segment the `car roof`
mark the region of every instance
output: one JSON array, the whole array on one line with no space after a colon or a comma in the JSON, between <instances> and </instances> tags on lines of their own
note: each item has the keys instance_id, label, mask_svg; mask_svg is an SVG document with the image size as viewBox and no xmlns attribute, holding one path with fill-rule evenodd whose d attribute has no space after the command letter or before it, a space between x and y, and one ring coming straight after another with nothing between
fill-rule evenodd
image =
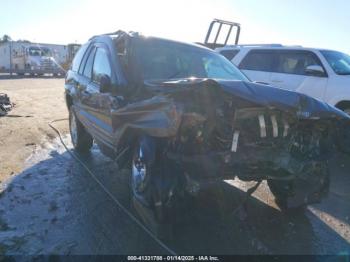
<instances>
[{"instance_id":1,"label":"car roof","mask_svg":"<svg viewBox=\"0 0 350 262\"><path fill-rule=\"evenodd\" d=\"M140 35L139 38L147 39L164 42L169 42L169 43L181 45L191 47L198 48L212 52L214 52L213 50L204 46L200 44L194 43L185 42L169 39L159 37L151 36L146 36Z\"/></svg>"},{"instance_id":2,"label":"car roof","mask_svg":"<svg viewBox=\"0 0 350 262\"><path fill-rule=\"evenodd\" d=\"M158 37L152 36L146 36L141 34L137 32L127 32L119 30L114 33L103 34L101 35L94 36L89 40L96 41L105 41L116 40L123 35L131 38L148 39L155 41L168 42L174 44L191 47L195 48L199 48L203 50L209 51L215 53L214 50L213 50L202 45L201 44L184 42L175 40Z\"/></svg>"}]
</instances>

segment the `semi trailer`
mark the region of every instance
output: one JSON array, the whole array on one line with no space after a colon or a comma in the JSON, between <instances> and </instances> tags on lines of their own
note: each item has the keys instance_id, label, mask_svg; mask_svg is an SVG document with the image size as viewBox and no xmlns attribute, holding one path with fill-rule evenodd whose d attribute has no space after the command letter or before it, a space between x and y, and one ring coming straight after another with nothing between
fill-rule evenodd
<instances>
[{"instance_id":1,"label":"semi trailer","mask_svg":"<svg viewBox=\"0 0 350 262\"><path fill-rule=\"evenodd\" d=\"M18 75L26 75L24 74L37 75L49 74L58 75L64 75L80 45L76 44L61 45L53 44L47 44L24 42L9 41L0 45L0 73L14 73Z\"/></svg>"}]
</instances>

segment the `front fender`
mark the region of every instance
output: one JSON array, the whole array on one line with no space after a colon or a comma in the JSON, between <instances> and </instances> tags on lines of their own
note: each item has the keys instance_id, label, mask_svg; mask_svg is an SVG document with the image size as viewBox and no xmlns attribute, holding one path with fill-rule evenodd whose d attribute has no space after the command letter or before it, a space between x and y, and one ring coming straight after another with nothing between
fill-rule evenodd
<instances>
[{"instance_id":1,"label":"front fender","mask_svg":"<svg viewBox=\"0 0 350 262\"><path fill-rule=\"evenodd\" d=\"M154 137L146 136L142 136L140 139L139 144L140 142L140 148L142 151L143 157L147 165L148 166L152 165L155 161L156 157L156 142Z\"/></svg>"}]
</instances>

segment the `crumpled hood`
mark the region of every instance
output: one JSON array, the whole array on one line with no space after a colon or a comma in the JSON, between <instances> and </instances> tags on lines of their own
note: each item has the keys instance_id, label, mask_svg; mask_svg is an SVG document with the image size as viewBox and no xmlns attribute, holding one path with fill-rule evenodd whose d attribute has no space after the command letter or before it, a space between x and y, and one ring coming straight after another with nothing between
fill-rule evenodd
<instances>
[{"instance_id":1,"label":"crumpled hood","mask_svg":"<svg viewBox=\"0 0 350 262\"><path fill-rule=\"evenodd\" d=\"M205 111L204 114L209 113L208 117L214 117L211 113L224 99L229 98L244 106L261 107L283 111L298 119L319 119L329 121L329 126L338 128L344 126L339 124L344 124L350 127L350 117L341 111L325 103L305 95L264 85L247 82L237 81L218 81L210 79L181 79L177 80L159 80L145 81L143 87L133 92L127 105L111 111L113 136L113 143L116 147L126 134L131 133L141 133L156 137L172 137L176 136L182 122L184 114L191 113L195 107L199 107ZM338 122L335 127L334 122ZM240 109L239 104L237 109Z\"/></svg>"},{"instance_id":2,"label":"crumpled hood","mask_svg":"<svg viewBox=\"0 0 350 262\"><path fill-rule=\"evenodd\" d=\"M149 87L158 92L173 92L178 88L198 88L201 86L209 87L214 86L229 94L242 99L259 106L278 109L295 115L300 119L317 119L322 118L344 120L350 120L350 116L338 109L324 102L304 94L267 85L236 80L224 80L202 79L181 79L179 80L174 80L164 81L159 80L155 81L147 81L145 84Z\"/></svg>"},{"instance_id":3,"label":"crumpled hood","mask_svg":"<svg viewBox=\"0 0 350 262\"><path fill-rule=\"evenodd\" d=\"M254 103L271 108L275 108L290 112L291 113L296 113L299 118L304 119L332 118L341 119L346 119L350 120L350 117L342 111L326 103L311 97L307 95L262 84L239 81L222 81L217 81L225 91L233 95Z\"/></svg>"}]
</instances>

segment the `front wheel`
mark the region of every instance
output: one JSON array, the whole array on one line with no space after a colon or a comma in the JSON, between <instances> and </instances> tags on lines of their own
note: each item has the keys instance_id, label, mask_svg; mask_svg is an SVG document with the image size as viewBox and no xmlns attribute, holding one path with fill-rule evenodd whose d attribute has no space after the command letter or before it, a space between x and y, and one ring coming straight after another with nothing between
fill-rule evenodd
<instances>
[{"instance_id":1,"label":"front wheel","mask_svg":"<svg viewBox=\"0 0 350 262\"><path fill-rule=\"evenodd\" d=\"M71 139L74 149L78 151L79 152L84 153L88 152L91 148L93 144L93 140L92 136L88 133L80 122L76 117L76 116L72 107L71 106L69 113L69 124Z\"/></svg>"},{"instance_id":2,"label":"front wheel","mask_svg":"<svg viewBox=\"0 0 350 262\"><path fill-rule=\"evenodd\" d=\"M159 158L150 162L152 152L143 149L140 142L135 148L132 161L130 185L131 189L133 204L136 210L144 222L159 238L168 240L172 238L172 222L169 216L169 208L163 200L158 185L162 183L162 179L166 179L166 174L162 174L162 164Z\"/></svg>"},{"instance_id":3,"label":"front wheel","mask_svg":"<svg viewBox=\"0 0 350 262\"><path fill-rule=\"evenodd\" d=\"M282 211L303 211L307 206L309 204L319 203L323 197L328 193L330 184L329 179L329 171L327 163L314 162L310 161L309 165L305 166L302 174L301 174L293 180L275 180L269 179L267 182L271 192L274 195L276 203Z\"/></svg>"},{"instance_id":4,"label":"front wheel","mask_svg":"<svg viewBox=\"0 0 350 262\"><path fill-rule=\"evenodd\" d=\"M269 188L275 199L275 202L282 212L291 212L289 211L297 212L302 212L306 209L307 204L302 201L298 203L298 204L291 207L289 203L289 198L292 198L293 196L294 181L289 181L271 180L267 180L267 181Z\"/></svg>"}]
</instances>

